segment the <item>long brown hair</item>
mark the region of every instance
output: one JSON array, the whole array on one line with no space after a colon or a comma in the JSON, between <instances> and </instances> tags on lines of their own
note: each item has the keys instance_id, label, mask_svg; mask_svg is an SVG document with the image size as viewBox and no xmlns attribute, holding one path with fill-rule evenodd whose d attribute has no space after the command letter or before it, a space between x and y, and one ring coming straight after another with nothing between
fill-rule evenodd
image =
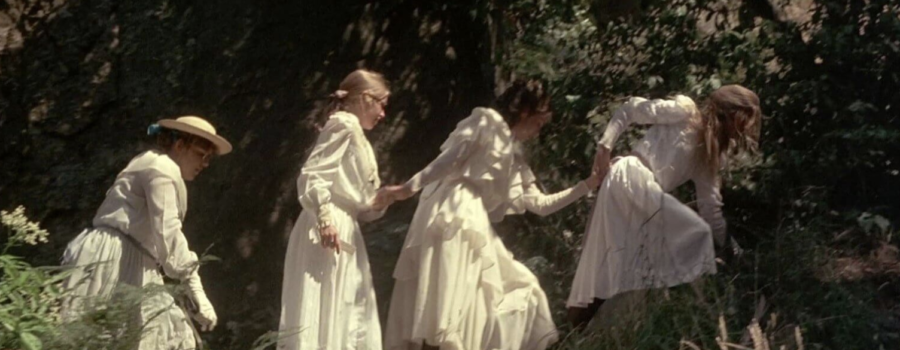
<instances>
[{"instance_id":1,"label":"long brown hair","mask_svg":"<svg viewBox=\"0 0 900 350\"><path fill-rule=\"evenodd\" d=\"M337 90L329 95L327 102L317 108L314 114L316 126L320 128L324 126L330 116L336 112L342 110L353 103L362 103L369 104L388 97L390 94L388 81L381 74L363 69L359 69L352 72L345 77L340 84Z\"/></svg>"},{"instance_id":2,"label":"long brown hair","mask_svg":"<svg viewBox=\"0 0 900 350\"><path fill-rule=\"evenodd\" d=\"M718 170L721 166L720 161L723 156L741 151L757 152L761 127L761 115L760 100L756 93L740 85L728 85L720 88L709 95L701 111L701 138L700 142L703 150L702 154L704 162L713 170Z\"/></svg>"}]
</instances>

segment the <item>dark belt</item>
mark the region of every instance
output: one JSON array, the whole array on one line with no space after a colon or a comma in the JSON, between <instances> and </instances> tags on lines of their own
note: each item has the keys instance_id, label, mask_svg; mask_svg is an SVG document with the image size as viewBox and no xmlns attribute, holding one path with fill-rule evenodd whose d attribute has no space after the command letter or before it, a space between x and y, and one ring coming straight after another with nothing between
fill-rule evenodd
<instances>
[{"instance_id":1,"label":"dark belt","mask_svg":"<svg viewBox=\"0 0 900 350\"><path fill-rule=\"evenodd\" d=\"M95 229L102 229L114 232L120 237L123 238L144 255L154 261L156 265L158 271L161 275L165 276L165 274L162 265L156 257L134 237L130 235L125 233L118 229L113 227L104 225L96 226L95 225Z\"/></svg>"}]
</instances>

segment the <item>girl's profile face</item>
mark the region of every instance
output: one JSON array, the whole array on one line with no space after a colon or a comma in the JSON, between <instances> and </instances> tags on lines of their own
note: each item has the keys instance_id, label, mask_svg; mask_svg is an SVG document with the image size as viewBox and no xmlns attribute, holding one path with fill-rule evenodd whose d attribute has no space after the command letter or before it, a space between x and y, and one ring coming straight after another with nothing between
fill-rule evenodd
<instances>
[{"instance_id":1,"label":"girl's profile face","mask_svg":"<svg viewBox=\"0 0 900 350\"><path fill-rule=\"evenodd\" d=\"M364 106L358 116L361 125L364 130L371 130L385 118L385 112L388 102L389 95L386 94L380 98L372 94L366 94L364 98L359 102L365 105Z\"/></svg>"},{"instance_id":2,"label":"girl's profile face","mask_svg":"<svg viewBox=\"0 0 900 350\"><path fill-rule=\"evenodd\" d=\"M194 142L190 143L180 138L173 146L170 152L170 156L178 165L181 171L182 177L185 181L193 181L203 170L209 166L210 161L216 153L214 147L210 144L206 145L201 142Z\"/></svg>"},{"instance_id":3,"label":"girl's profile face","mask_svg":"<svg viewBox=\"0 0 900 350\"><path fill-rule=\"evenodd\" d=\"M540 135L540 131L544 126L546 124L552 120L552 111L548 110L547 111L529 112L524 112L520 118L518 123L512 128L516 139L520 141L526 141L534 138Z\"/></svg>"}]
</instances>

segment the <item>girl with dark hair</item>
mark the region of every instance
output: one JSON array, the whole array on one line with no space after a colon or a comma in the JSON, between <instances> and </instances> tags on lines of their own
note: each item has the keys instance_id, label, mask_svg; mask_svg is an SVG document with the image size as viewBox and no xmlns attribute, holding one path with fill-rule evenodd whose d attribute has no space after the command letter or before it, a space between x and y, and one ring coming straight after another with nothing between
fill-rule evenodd
<instances>
[{"instance_id":1,"label":"girl with dark hair","mask_svg":"<svg viewBox=\"0 0 900 350\"><path fill-rule=\"evenodd\" d=\"M739 85L727 85L713 92L707 99L702 110L689 97L679 95L672 99L648 100L636 97L629 100L614 113L600 142L595 162L595 172L607 175L602 183L584 240L583 249L568 302L570 322L577 328L585 326L592 318L604 300L627 291L669 287L693 281L702 275L716 273L714 243L720 246L730 243L726 236L726 225L722 215L719 172L727 155L737 151L755 151L759 137L761 117L759 99L755 93ZM632 123L652 125L641 140L634 144L631 155L616 159L609 168L610 152L618 136ZM699 214L667 193L688 181L694 182Z\"/></svg>"},{"instance_id":2,"label":"girl with dark hair","mask_svg":"<svg viewBox=\"0 0 900 350\"><path fill-rule=\"evenodd\" d=\"M199 307L194 317L205 330L212 330L217 321L217 316L204 291L198 272L198 257L189 247L182 230L182 224L187 208L187 192L184 181L193 181L209 164L212 156L228 154L233 147L225 139L217 135L215 128L204 119L192 115L173 120L165 118L149 128L148 133L156 139L156 147L135 157L118 175L93 219L93 228L87 229L68 244L62 264L75 267L62 285L76 296L64 301L61 312L63 319L70 320L79 317L92 306L100 307L116 293L130 287L137 289L163 284L163 275L186 283L192 301ZM139 314L134 319L144 331L136 348L141 350L192 349L199 347L199 340L184 310L176 306L173 297L167 293L154 293L141 302Z\"/></svg>"},{"instance_id":3,"label":"girl with dark hair","mask_svg":"<svg viewBox=\"0 0 900 350\"><path fill-rule=\"evenodd\" d=\"M548 96L541 81L517 81L499 97L495 108L475 108L470 116L461 121L441 147L442 154L402 186L388 186L381 195L399 200L405 199L422 190L422 194L394 272L395 283L388 319L385 346L390 349L426 348L465 349L543 349L557 340L556 328L549 311L547 299L535 276L527 267L515 260L492 228L492 222L500 222L505 215L522 214L527 210L542 215L548 215L570 204L598 186L600 178L596 174L570 188L551 195L544 194L522 154L521 142L535 138L552 116Z\"/></svg>"},{"instance_id":4,"label":"girl with dark hair","mask_svg":"<svg viewBox=\"0 0 900 350\"><path fill-rule=\"evenodd\" d=\"M330 104L318 114L325 117L316 143L297 180L299 200L303 210L291 233L285 258L278 349L381 349L382 341L374 288L365 244L358 221L371 221L381 217L389 203L375 198L380 182L375 154L363 131L373 129L383 118L390 93L385 79L379 74L365 70L356 70L348 75L332 95Z\"/></svg>"}]
</instances>

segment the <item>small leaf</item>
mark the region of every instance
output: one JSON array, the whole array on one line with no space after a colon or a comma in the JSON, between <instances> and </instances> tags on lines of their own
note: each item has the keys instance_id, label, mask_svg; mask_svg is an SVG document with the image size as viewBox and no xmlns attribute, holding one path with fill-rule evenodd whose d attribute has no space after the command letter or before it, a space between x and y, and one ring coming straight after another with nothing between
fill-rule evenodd
<instances>
[{"instance_id":1,"label":"small leaf","mask_svg":"<svg viewBox=\"0 0 900 350\"><path fill-rule=\"evenodd\" d=\"M890 226L890 221L887 219L879 215L875 215L872 219L876 226L880 228L882 232L887 232Z\"/></svg>"},{"instance_id":2,"label":"small leaf","mask_svg":"<svg viewBox=\"0 0 900 350\"><path fill-rule=\"evenodd\" d=\"M877 111L877 108L873 105L869 103L864 102L860 100L858 100L854 102L849 106L848 105L848 110L852 112L862 112Z\"/></svg>"},{"instance_id":3,"label":"small leaf","mask_svg":"<svg viewBox=\"0 0 900 350\"><path fill-rule=\"evenodd\" d=\"M34 335L28 332L24 332L20 334L20 339L22 343L27 349L32 350L42 350L42 343L40 339Z\"/></svg>"}]
</instances>

